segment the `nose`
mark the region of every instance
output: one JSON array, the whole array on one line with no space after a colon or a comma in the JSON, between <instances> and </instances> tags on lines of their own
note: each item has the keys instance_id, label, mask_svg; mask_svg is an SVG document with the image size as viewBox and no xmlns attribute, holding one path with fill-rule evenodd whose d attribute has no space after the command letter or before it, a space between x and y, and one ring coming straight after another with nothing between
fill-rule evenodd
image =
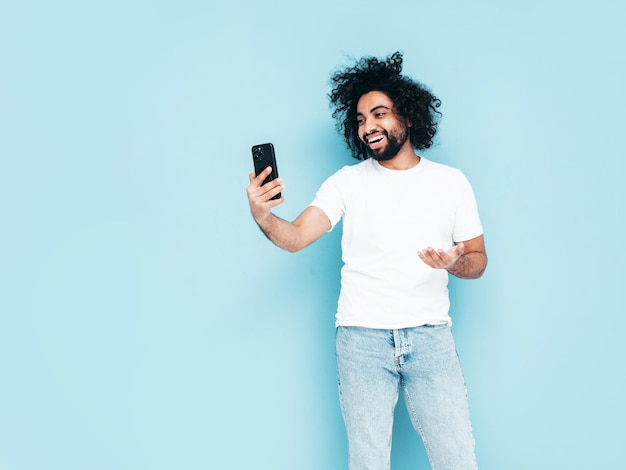
<instances>
[{"instance_id":1,"label":"nose","mask_svg":"<svg viewBox=\"0 0 626 470\"><path fill-rule=\"evenodd\" d=\"M366 118L363 124L363 128L366 134L368 134L377 129L376 125L372 119L368 119Z\"/></svg>"}]
</instances>

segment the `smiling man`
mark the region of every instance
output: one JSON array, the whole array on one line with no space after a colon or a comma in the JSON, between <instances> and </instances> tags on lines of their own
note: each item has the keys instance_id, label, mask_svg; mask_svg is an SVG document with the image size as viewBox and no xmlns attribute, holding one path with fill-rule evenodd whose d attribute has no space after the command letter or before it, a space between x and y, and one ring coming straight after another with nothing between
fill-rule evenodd
<instances>
[{"instance_id":1,"label":"smiling man","mask_svg":"<svg viewBox=\"0 0 626 470\"><path fill-rule=\"evenodd\" d=\"M311 204L292 223L277 217L270 211L284 199L270 199L284 189L281 179L262 185L269 168L256 177L252 172L247 192L252 215L263 232L275 245L292 252L308 246L343 219L341 288L336 315L336 351L341 408L348 436L350 470L389 470L394 410L401 388L414 427L421 436L433 469L461 470L477 468L465 384L450 327L448 273L461 278L480 278L487 264L482 229L472 188L460 170L428 160L416 152L431 148L436 131L440 101L420 84L402 75L402 54L396 53L383 60L367 57L332 77L333 88L330 97L338 127L358 164L344 167L324 182Z\"/></svg>"}]
</instances>

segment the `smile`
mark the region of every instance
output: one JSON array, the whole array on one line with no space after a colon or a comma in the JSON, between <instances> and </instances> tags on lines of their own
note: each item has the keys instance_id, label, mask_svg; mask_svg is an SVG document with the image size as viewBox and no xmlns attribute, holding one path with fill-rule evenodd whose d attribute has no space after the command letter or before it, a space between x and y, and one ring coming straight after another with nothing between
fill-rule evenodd
<instances>
[{"instance_id":1,"label":"smile","mask_svg":"<svg viewBox=\"0 0 626 470\"><path fill-rule=\"evenodd\" d=\"M370 137L371 136L367 136L366 135L365 140L367 144L375 144L381 142L384 138L384 134L380 133L378 133L374 135Z\"/></svg>"}]
</instances>

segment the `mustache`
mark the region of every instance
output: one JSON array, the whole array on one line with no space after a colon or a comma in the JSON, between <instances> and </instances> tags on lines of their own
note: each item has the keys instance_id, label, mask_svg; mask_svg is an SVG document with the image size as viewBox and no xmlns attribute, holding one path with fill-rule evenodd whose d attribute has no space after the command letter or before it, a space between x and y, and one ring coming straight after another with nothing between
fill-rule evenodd
<instances>
[{"instance_id":1,"label":"mustache","mask_svg":"<svg viewBox=\"0 0 626 470\"><path fill-rule=\"evenodd\" d=\"M388 138L388 134L386 130L378 130L365 134L364 133L363 140L364 138L365 142L368 142L370 137L380 135L387 136Z\"/></svg>"}]
</instances>

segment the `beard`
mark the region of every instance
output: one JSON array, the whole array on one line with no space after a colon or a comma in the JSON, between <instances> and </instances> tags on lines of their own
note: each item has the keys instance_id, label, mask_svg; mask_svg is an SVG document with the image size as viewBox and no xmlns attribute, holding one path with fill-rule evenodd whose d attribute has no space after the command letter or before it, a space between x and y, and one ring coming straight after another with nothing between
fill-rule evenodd
<instances>
[{"instance_id":1,"label":"beard","mask_svg":"<svg viewBox=\"0 0 626 470\"><path fill-rule=\"evenodd\" d=\"M385 130L380 131L387 137L387 142L386 146L380 149L372 150L368 145L366 148L368 155L378 161L387 161L392 159L397 155L408 139L408 127L405 126L397 132L391 131L390 133Z\"/></svg>"}]
</instances>

